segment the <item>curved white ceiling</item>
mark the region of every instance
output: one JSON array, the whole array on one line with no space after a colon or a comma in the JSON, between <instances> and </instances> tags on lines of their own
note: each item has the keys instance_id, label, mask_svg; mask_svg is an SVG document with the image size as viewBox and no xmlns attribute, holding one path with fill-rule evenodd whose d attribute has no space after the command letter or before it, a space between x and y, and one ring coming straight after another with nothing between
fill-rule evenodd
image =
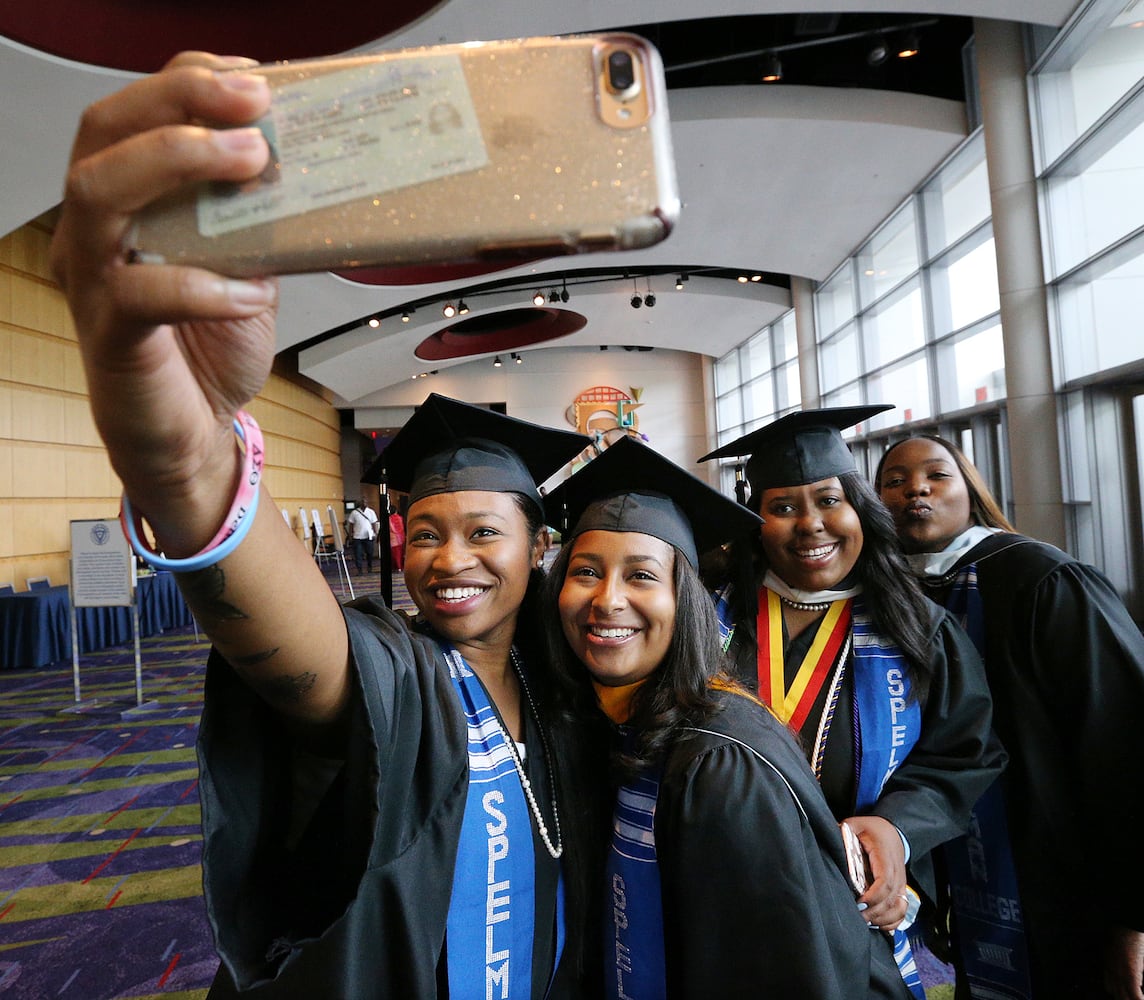
<instances>
[{"instance_id":1,"label":"curved white ceiling","mask_svg":"<svg viewBox=\"0 0 1144 1000\"><path fill-rule=\"evenodd\" d=\"M666 242L648 251L576 258L576 267L713 266L769 271L821 280L961 142L967 132L962 104L890 92L784 87L714 88L670 91L673 136L684 208L678 228ZM122 85L130 75L69 63L0 38L0 174L5 180L0 205L0 235L47 211L59 200L74 125L84 105ZM678 296L666 280L658 308L632 311L625 295L607 285L575 295L568 305L588 318L586 329L558 341L559 346L647 343L719 356L787 309L790 297L780 288L693 281ZM386 47L447 41L606 29L613 26L740 14L815 12L823 7L808 0L712 0L701 6L682 0L628 0L624 2L537 0L524 5L515 0L452 0L384 42ZM428 367L412 354L417 344L442 324L423 311L402 329L347 333L301 352L300 370L334 391L340 403L351 404ZM293 347L364 316L481 281L398 287L365 286L321 273L283 279L279 348ZM958 14L1060 26L1077 5L1076 0L882 0L875 9L886 14ZM525 266L484 279L574 269L566 259ZM871 11L870 3L831 0L831 12ZM515 303L482 297L481 309L501 309Z\"/></svg>"}]
</instances>

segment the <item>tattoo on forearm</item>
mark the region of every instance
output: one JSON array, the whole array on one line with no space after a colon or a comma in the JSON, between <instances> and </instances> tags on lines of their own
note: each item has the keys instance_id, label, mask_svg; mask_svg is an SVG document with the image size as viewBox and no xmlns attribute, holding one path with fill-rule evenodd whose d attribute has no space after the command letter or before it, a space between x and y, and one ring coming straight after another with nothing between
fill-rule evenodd
<instances>
[{"instance_id":1,"label":"tattoo on forearm","mask_svg":"<svg viewBox=\"0 0 1144 1000\"><path fill-rule=\"evenodd\" d=\"M238 607L223 599L226 585L225 575L220 565L216 564L200 571L181 575L180 582L184 596L194 615L207 627L212 623L241 620L248 619L248 615Z\"/></svg>"},{"instance_id":2,"label":"tattoo on forearm","mask_svg":"<svg viewBox=\"0 0 1144 1000\"><path fill-rule=\"evenodd\" d=\"M318 677L313 672L307 671L297 675L284 675L257 681L258 686L264 697L273 703L284 705L296 704L304 699L313 687Z\"/></svg>"}]
</instances>

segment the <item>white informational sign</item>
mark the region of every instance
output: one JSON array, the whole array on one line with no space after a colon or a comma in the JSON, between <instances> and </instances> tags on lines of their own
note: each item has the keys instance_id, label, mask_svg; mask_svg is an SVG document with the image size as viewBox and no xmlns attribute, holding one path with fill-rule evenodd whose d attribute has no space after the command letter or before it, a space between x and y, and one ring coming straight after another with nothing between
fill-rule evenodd
<instances>
[{"instance_id":1,"label":"white informational sign","mask_svg":"<svg viewBox=\"0 0 1144 1000\"><path fill-rule=\"evenodd\" d=\"M128 542L116 518L77 520L70 522L71 546L71 599L73 607L130 606L134 604L134 559Z\"/></svg>"}]
</instances>

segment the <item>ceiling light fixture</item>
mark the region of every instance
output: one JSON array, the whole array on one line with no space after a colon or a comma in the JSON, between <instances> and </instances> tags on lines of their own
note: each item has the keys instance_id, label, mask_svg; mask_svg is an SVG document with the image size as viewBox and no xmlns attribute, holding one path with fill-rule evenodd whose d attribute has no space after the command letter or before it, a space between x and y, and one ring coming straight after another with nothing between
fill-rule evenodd
<instances>
[{"instance_id":1,"label":"ceiling light fixture","mask_svg":"<svg viewBox=\"0 0 1144 1000\"><path fill-rule=\"evenodd\" d=\"M685 275L680 274L676 280L675 286L676 290L682 290L686 279Z\"/></svg>"},{"instance_id":2,"label":"ceiling light fixture","mask_svg":"<svg viewBox=\"0 0 1144 1000\"><path fill-rule=\"evenodd\" d=\"M761 80L764 82L772 83L781 81L783 76L782 65L777 55L772 52L764 54L763 59L763 66Z\"/></svg>"},{"instance_id":3,"label":"ceiling light fixture","mask_svg":"<svg viewBox=\"0 0 1144 1000\"><path fill-rule=\"evenodd\" d=\"M746 284L749 280L748 276L744 275L737 276L737 282Z\"/></svg>"},{"instance_id":4,"label":"ceiling light fixture","mask_svg":"<svg viewBox=\"0 0 1144 1000\"><path fill-rule=\"evenodd\" d=\"M638 288L636 285L636 279L633 278L633 294L630 300L631 307L634 309L639 309L644 302L638 292Z\"/></svg>"},{"instance_id":5,"label":"ceiling light fixture","mask_svg":"<svg viewBox=\"0 0 1144 1000\"><path fill-rule=\"evenodd\" d=\"M498 368L502 366L502 362L499 355L494 358L493 366Z\"/></svg>"},{"instance_id":6,"label":"ceiling light fixture","mask_svg":"<svg viewBox=\"0 0 1144 1000\"><path fill-rule=\"evenodd\" d=\"M458 311L457 309L459 315L466 315L471 311L463 299L458 302Z\"/></svg>"},{"instance_id":7,"label":"ceiling light fixture","mask_svg":"<svg viewBox=\"0 0 1144 1000\"><path fill-rule=\"evenodd\" d=\"M404 323L410 322L411 314L413 310L407 310L402 313L401 321Z\"/></svg>"},{"instance_id":8,"label":"ceiling light fixture","mask_svg":"<svg viewBox=\"0 0 1144 1000\"><path fill-rule=\"evenodd\" d=\"M541 290L537 290L532 297L533 304L537 306L542 306L545 302L545 298L544 294Z\"/></svg>"},{"instance_id":9,"label":"ceiling light fixture","mask_svg":"<svg viewBox=\"0 0 1144 1000\"><path fill-rule=\"evenodd\" d=\"M511 355L512 360L517 364L522 364L523 358L518 354L514 352Z\"/></svg>"},{"instance_id":10,"label":"ceiling light fixture","mask_svg":"<svg viewBox=\"0 0 1144 1000\"><path fill-rule=\"evenodd\" d=\"M443 316L447 318L451 318L456 315L457 311L456 307L451 302L447 302L442 309Z\"/></svg>"},{"instance_id":11,"label":"ceiling light fixture","mask_svg":"<svg viewBox=\"0 0 1144 1000\"><path fill-rule=\"evenodd\" d=\"M550 290L548 300L551 303L556 303L560 301L560 293L554 288Z\"/></svg>"},{"instance_id":12,"label":"ceiling light fixture","mask_svg":"<svg viewBox=\"0 0 1144 1000\"><path fill-rule=\"evenodd\" d=\"M897 57L902 59L911 58L918 55L920 50L918 35L916 31L911 31L904 35L902 42L897 46Z\"/></svg>"},{"instance_id":13,"label":"ceiling light fixture","mask_svg":"<svg viewBox=\"0 0 1144 1000\"><path fill-rule=\"evenodd\" d=\"M375 316L368 319L368 326L374 329L380 328L382 322L380 317Z\"/></svg>"},{"instance_id":14,"label":"ceiling light fixture","mask_svg":"<svg viewBox=\"0 0 1144 1000\"><path fill-rule=\"evenodd\" d=\"M645 305L649 308L655 307L656 302L656 297L650 288L650 278L645 275L646 291L644 298Z\"/></svg>"},{"instance_id":15,"label":"ceiling light fixture","mask_svg":"<svg viewBox=\"0 0 1144 1000\"><path fill-rule=\"evenodd\" d=\"M560 295L561 302L566 303L569 301L570 297L569 293L567 289L566 278L562 278L562 289Z\"/></svg>"}]
</instances>

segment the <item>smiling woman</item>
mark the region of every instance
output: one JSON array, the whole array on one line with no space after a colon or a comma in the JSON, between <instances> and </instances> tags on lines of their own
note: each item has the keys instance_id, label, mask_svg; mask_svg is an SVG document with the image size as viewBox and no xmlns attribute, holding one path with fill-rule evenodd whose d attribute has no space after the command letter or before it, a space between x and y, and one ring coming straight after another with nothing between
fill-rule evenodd
<instances>
[{"instance_id":1,"label":"smiling woman","mask_svg":"<svg viewBox=\"0 0 1144 1000\"><path fill-rule=\"evenodd\" d=\"M433 996L437 984L507 983L509 1000L532 1000L553 980L570 983L577 975L580 936L574 915L584 911L583 892L563 867L577 858L577 816L561 809L561 789L574 782L574 760L547 719L547 688L526 603L539 586L543 520L537 485L583 448L585 440L435 395L429 397L381 455L390 486L409 495L405 579L420 616L411 623L369 597L344 609L353 694L322 742L323 755L337 758L314 768L312 733L291 742L277 717L220 655L213 656L202 740L206 890L224 961L219 991L269 980L258 992L274 996ZM298 799L284 790L317 769L337 775L317 800ZM288 750L252 773L237 764L284 740ZM265 802L268 812L248 818L215 803ZM289 885L287 892L246 893L251 882ZM329 992L333 954L345 992ZM289 846L266 852L260 829ZM369 960L362 963L351 942L370 940Z\"/></svg>"},{"instance_id":2,"label":"smiling woman","mask_svg":"<svg viewBox=\"0 0 1144 1000\"><path fill-rule=\"evenodd\" d=\"M575 525L546 582L546 625L550 654L566 709L586 735L603 726L600 742L612 746L612 776L620 787L612 800L611 846L599 863L608 912L600 944L605 961L604 996L694 1000L757 995L864 998L905 996L887 938L869 929L859 912L848 876L841 834L794 739L759 701L724 674L715 609L697 574L698 551L758 530L758 518L629 437L608 449L547 497L550 521Z\"/></svg>"},{"instance_id":3,"label":"smiling woman","mask_svg":"<svg viewBox=\"0 0 1144 1000\"><path fill-rule=\"evenodd\" d=\"M888 407L872 406L795 412L704 457L746 455L751 506L765 521L750 544L736 543L730 579L716 581L723 632L739 678L799 734L834 816L856 830L874 880L861 897L867 921L895 935L895 950L903 980L919 998L923 989L904 930L916 917L919 895L929 904L937 897L929 851L964 832L972 805L998 774L1005 757L991 732L991 704L979 655L951 618L925 598L909 573L888 513L856 468L840 432Z\"/></svg>"}]
</instances>

